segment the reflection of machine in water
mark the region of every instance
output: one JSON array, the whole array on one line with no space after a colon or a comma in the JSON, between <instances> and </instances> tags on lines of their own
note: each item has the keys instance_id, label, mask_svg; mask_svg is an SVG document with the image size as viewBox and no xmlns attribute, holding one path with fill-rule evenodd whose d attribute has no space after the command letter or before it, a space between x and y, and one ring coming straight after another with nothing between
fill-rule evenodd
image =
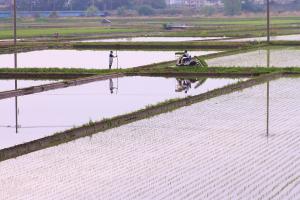
<instances>
[{"instance_id":1,"label":"reflection of machine in water","mask_svg":"<svg viewBox=\"0 0 300 200\"><path fill-rule=\"evenodd\" d=\"M189 90L192 89L192 86L195 85L194 88L195 89L199 88L200 86L206 82L207 78L199 78L195 79L176 79L177 81L177 85L175 91L178 92L183 92L188 93Z\"/></svg>"}]
</instances>

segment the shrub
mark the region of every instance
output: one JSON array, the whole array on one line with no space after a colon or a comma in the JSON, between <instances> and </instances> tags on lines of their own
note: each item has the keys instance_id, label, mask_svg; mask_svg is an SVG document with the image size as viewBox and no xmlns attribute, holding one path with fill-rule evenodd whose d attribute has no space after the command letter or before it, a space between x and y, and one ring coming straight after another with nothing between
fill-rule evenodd
<instances>
[{"instance_id":1,"label":"shrub","mask_svg":"<svg viewBox=\"0 0 300 200\"><path fill-rule=\"evenodd\" d=\"M120 7L119 9L118 7L117 14L117 15L121 16L125 16L126 14L126 8L124 7Z\"/></svg>"},{"instance_id":2,"label":"shrub","mask_svg":"<svg viewBox=\"0 0 300 200\"><path fill-rule=\"evenodd\" d=\"M99 12L98 8L94 6L91 6L87 8L86 12L86 16L90 17L95 16L99 13Z\"/></svg>"},{"instance_id":3,"label":"shrub","mask_svg":"<svg viewBox=\"0 0 300 200\"><path fill-rule=\"evenodd\" d=\"M216 13L216 9L212 6L205 6L201 9L201 13L206 16L211 16Z\"/></svg>"},{"instance_id":4,"label":"shrub","mask_svg":"<svg viewBox=\"0 0 300 200\"><path fill-rule=\"evenodd\" d=\"M51 18L57 18L58 17L58 13L56 11L52 11L49 16Z\"/></svg>"},{"instance_id":5,"label":"shrub","mask_svg":"<svg viewBox=\"0 0 300 200\"><path fill-rule=\"evenodd\" d=\"M150 16L150 15L154 15L155 14L155 10L150 6L146 5L144 5L140 7L139 6L138 11L139 15Z\"/></svg>"}]
</instances>

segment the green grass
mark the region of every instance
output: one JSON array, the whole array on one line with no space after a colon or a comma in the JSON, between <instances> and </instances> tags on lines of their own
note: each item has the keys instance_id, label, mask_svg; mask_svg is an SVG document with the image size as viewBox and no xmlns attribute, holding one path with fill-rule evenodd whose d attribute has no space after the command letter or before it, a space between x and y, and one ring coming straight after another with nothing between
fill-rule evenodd
<instances>
[{"instance_id":1,"label":"green grass","mask_svg":"<svg viewBox=\"0 0 300 200\"><path fill-rule=\"evenodd\" d=\"M101 70L97 69L87 69L69 68L20 68L16 69L12 68L0 68L0 73L43 73L48 74L46 73L61 74L101 74L120 73L125 71L126 70L118 69L111 70L105 69Z\"/></svg>"},{"instance_id":2,"label":"green grass","mask_svg":"<svg viewBox=\"0 0 300 200\"><path fill-rule=\"evenodd\" d=\"M166 49L164 50L177 49L213 49L211 50L220 49L234 49L244 47L249 47L257 45L257 43L255 42L229 42L207 41L209 42L204 41L202 42L126 42L122 43L114 42L107 43L103 42L79 43L73 44L72 47L76 49L132 49L148 49L161 50Z\"/></svg>"},{"instance_id":3,"label":"green grass","mask_svg":"<svg viewBox=\"0 0 300 200\"><path fill-rule=\"evenodd\" d=\"M233 75L239 75L237 74L244 75L252 75L257 75L271 73L277 72L282 73L300 74L300 68L272 68L254 67L250 68L242 67L188 67L184 68L174 67L165 67L167 68L143 69L138 69L128 70L124 73L133 74L131 73L138 74L146 74L153 75L160 74L160 75L164 74L168 75L173 74L173 75L186 73L189 74L201 74L206 75L204 74L217 75L224 74L228 75L232 74Z\"/></svg>"},{"instance_id":4,"label":"green grass","mask_svg":"<svg viewBox=\"0 0 300 200\"><path fill-rule=\"evenodd\" d=\"M20 29L17 31L18 37L24 38L29 37L38 37L49 36L53 36L54 33L59 33L61 37L62 36L74 35L85 34L100 34L121 33L130 33L134 32L136 33L142 31L138 29L119 28L115 28L91 27L84 27L82 28L40 28L24 29ZM0 39L12 38L12 34L13 34L11 30L1 30L0 33Z\"/></svg>"},{"instance_id":5,"label":"green grass","mask_svg":"<svg viewBox=\"0 0 300 200\"><path fill-rule=\"evenodd\" d=\"M36 19L18 19L19 32L18 33L19 37L30 37L51 36L57 32L66 37L83 35L82 39L90 35L96 35L100 37L104 37L111 33L124 33L123 37L135 35L132 33L143 33L148 35L165 36L216 36L239 37L249 37L264 36L266 33L266 20L264 17L236 18L228 18L224 17L216 18L194 17L134 17L129 18L123 17L115 17L111 18L113 23L109 27L101 26L99 18L62 18L48 19L44 18ZM291 17L272 17L271 23L272 25L272 34L274 35L291 34L300 33L300 17L289 16ZM164 23L183 23L195 26L195 28L182 31L175 30L173 31L167 31L162 28ZM10 20L0 20L0 39L11 38L12 34Z\"/></svg>"},{"instance_id":6,"label":"green grass","mask_svg":"<svg viewBox=\"0 0 300 200\"><path fill-rule=\"evenodd\" d=\"M266 24L266 20L264 19L250 19L252 20L242 19L228 20L224 19L226 20L218 20L204 21L200 21L199 24L203 24L218 25L256 25L256 26L260 25L264 25ZM300 19L272 19L271 23L272 25L289 24L298 24L300 23Z\"/></svg>"},{"instance_id":7,"label":"green grass","mask_svg":"<svg viewBox=\"0 0 300 200\"><path fill-rule=\"evenodd\" d=\"M215 75L222 74L258 74L256 75L262 74L278 72L296 74L300 74L300 68L293 68L295 67L287 68L272 68L254 67L250 68L242 67L187 67L183 68L179 67L165 67L161 68L133 69L104 70L90 69L80 69L58 68L21 68L17 69L9 68L1 68L0 73L32 73L55 74L82 74L101 75L114 73L137 74L154 74L152 75L159 74L175 74L173 75L186 73L191 74L217 74Z\"/></svg>"}]
</instances>

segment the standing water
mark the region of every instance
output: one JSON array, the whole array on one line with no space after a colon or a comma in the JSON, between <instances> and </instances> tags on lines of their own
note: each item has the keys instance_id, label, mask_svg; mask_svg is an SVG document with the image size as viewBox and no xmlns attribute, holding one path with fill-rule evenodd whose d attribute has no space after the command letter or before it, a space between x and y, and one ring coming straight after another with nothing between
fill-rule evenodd
<instances>
[{"instance_id":1,"label":"standing water","mask_svg":"<svg viewBox=\"0 0 300 200\"><path fill-rule=\"evenodd\" d=\"M128 38L121 38L103 39L99 39L83 40L77 41L80 42L175 42L194 41L203 41L212 40L223 39L219 37L130 37ZM77 42L76 40L75 42Z\"/></svg>"},{"instance_id":2,"label":"standing water","mask_svg":"<svg viewBox=\"0 0 300 200\"><path fill-rule=\"evenodd\" d=\"M14 90L15 88L15 84L17 81L17 87L19 88L23 88L35 86L46 84L52 83L56 81L42 80L44 81L28 80L17 80L11 79L9 80L0 80L0 92L11 90Z\"/></svg>"},{"instance_id":3,"label":"standing water","mask_svg":"<svg viewBox=\"0 0 300 200\"><path fill-rule=\"evenodd\" d=\"M289 67L300 67L300 49L294 48L286 48L284 49L272 49L268 50L266 49L237 54L228 56L220 57L208 60L207 62L209 66L224 67L278 67L282 68Z\"/></svg>"},{"instance_id":4,"label":"standing water","mask_svg":"<svg viewBox=\"0 0 300 200\"><path fill-rule=\"evenodd\" d=\"M271 38L269 38L273 41L300 41L300 34L296 34L294 35L287 35L275 36L271 36ZM257 41L267 41L267 37L256 37L252 38L247 38L231 39L224 40L222 41L233 42L240 42Z\"/></svg>"},{"instance_id":5,"label":"standing water","mask_svg":"<svg viewBox=\"0 0 300 200\"><path fill-rule=\"evenodd\" d=\"M88 50L81 51L75 50L45 50L41 51L35 51L23 53L18 53L18 67L21 68L29 67L32 68L74 68L97 69L107 69L109 62L109 51L100 50L102 51ZM113 66L113 69L117 68L129 68L152 64L162 62L173 60L175 59L175 51L127 51L124 50L120 51L114 51L114 55L118 55L118 58L115 58ZM14 63L13 54L5 54L0 56L0 68L9 67L13 67ZM189 53L193 56L205 55L216 53L216 51L192 51Z\"/></svg>"},{"instance_id":6,"label":"standing water","mask_svg":"<svg viewBox=\"0 0 300 200\"><path fill-rule=\"evenodd\" d=\"M0 108L1 112L0 119L0 149L31 141L40 138L62 131L94 121L99 121L104 118L108 118L132 112L143 108L169 99L186 97L188 95L194 95L204 93L208 91L238 82L240 79L223 79L201 78L188 80L171 78L127 77L123 78L104 81L100 81L79 86L55 90L21 97L17 97L18 101L17 109L15 109L15 98L0 100Z\"/></svg>"}]
</instances>

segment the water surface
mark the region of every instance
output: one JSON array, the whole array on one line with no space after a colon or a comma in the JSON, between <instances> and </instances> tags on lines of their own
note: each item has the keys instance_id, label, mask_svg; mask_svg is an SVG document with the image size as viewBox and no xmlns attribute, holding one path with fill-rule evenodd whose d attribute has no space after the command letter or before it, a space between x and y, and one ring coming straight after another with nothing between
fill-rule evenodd
<instances>
[{"instance_id":1,"label":"water surface","mask_svg":"<svg viewBox=\"0 0 300 200\"><path fill-rule=\"evenodd\" d=\"M24 88L28 87L41 85L46 84L52 83L56 81L44 80L13 80L15 79L4 80L0 79L0 92L12 90L15 90L16 86L16 82L17 84L17 88Z\"/></svg>"},{"instance_id":2,"label":"water surface","mask_svg":"<svg viewBox=\"0 0 300 200\"><path fill-rule=\"evenodd\" d=\"M109 51L105 51L103 50L99 51L89 50L80 51L76 50L43 50L41 51L35 51L23 53L18 53L18 67L21 68L27 67L40 68L75 68L98 69L107 69L109 64ZM114 52L114 55L118 55L118 60L116 57L113 64L113 68L129 68L141 66L156 63L168 61L176 59L175 55L176 51L126 51L122 51ZM0 68L7 67L14 67L14 54L5 54L0 56ZM193 56L200 55L205 55L209 54L216 53L216 51L192 51L189 53Z\"/></svg>"},{"instance_id":3,"label":"water surface","mask_svg":"<svg viewBox=\"0 0 300 200\"><path fill-rule=\"evenodd\" d=\"M219 37L129 37L127 38L122 38L104 39L100 39L82 40L76 42L175 42L194 41L199 41L212 40L223 39Z\"/></svg>"},{"instance_id":4,"label":"water surface","mask_svg":"<svg viewBox=\"0 0 300 200\"><path fill-rule=\"evenodd\" d=\"M207 61L209 66L235 67L283 67L281 68L290 67L300 67L300 49L288 48L284 49L259 50L227 56L215 58Z\"/></svg>"},{"instance_id":5,"label":"water surface","mask_svg":"<svg viewBox=\"0 0 300 200\"><path fill-rule=\"evenodd\" d=\"M271 36L271 38L269 38L273 41L300 41L300 34L296 34L294 35L289 35L275 36ZM227 39L223 41L235 42L239 42L256 41L267 41L267 37L256 37L254 38L248 38L232 39Z\"/></svg>"},{"instance_id":6,"label":"water surface","mask_svg":"<svg viewBox=\"0 0 300 200\"><path fill-rule=\"evenodd\" d=\"M15 98L0 100L0 108L1 112L0 119L0 148L8 147L19 144L50 135L57 132L62 131L94 121L99 121L105 118L109 118L141 109L148 105L152 105L169 99L185 97L188 95L194 95L206 92L213 89L219 88L232 83L235 83L243 79L219 79L203 78L190 80L190 87L186 89L182 89L182 82L186 80L181 80L181 87L178 80L171 78L127 77L123 78L91 83L84 85L55 90L26 96L18 97L17 111L18 115L16 116L15 104ZM19 130L16 134L16 126ZM17 116L18 122L16 122Z\"/></svg>"},{"instance_id":7,"label":"water surface","mask_svg":"<svg viewBox=\"0 0 300 200\"><path fill-rule=\"evenodd\" d=\"M5 200L26 199L105 199L111 200L120 199L140 200L145 199L186 200L199 199L203 200L254 199L300 200L300 194L300 105L300 79L280 79L269 83L263 84L181 108L149 119L142 120L64 144L9 160L0 163L0 179L1 185L0 198ZM267 110L269 110L269 137L267 133Z\"/></svg>"}]
</instances>

